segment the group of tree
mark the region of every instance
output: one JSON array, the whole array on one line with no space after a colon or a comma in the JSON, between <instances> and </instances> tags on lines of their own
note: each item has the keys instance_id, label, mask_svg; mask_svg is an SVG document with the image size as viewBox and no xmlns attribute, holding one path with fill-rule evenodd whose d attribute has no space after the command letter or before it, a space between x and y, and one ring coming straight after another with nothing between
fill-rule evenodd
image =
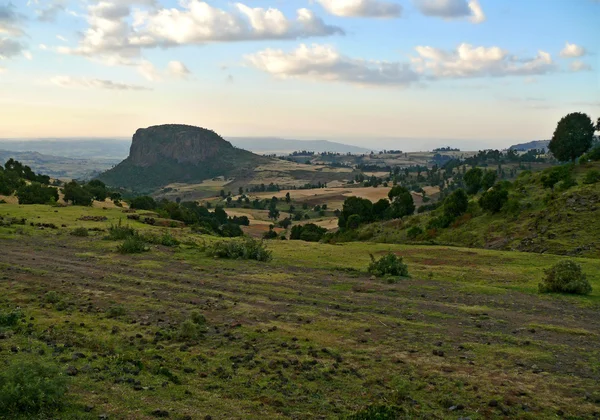
<instances>
[{"instance_id":1,"label":"group of tree","mask_svg":"<svg viewBox=\"0 0 600 420\"><path fill-rule=\"evenodd\" d=\"M364 223L369 223L378 220L387 220L400 218L414 214L415 208L414 201L411 192L406 188L398 185L389 190L388 199L383 198L374 203L367 199L353 196L347 198L344 202L343 207L338 219L338 226L343 229L355 229Z\"/></svg>"},{"instance_id":2,"label":"group of tree","mask_svg":"<svg viewBox=\"0 0 600 420\"><path fill-rule=\"evenodd\" d=\"M73 180L73 181L66 183L63 188L64 199L66 202L70 202L74 205L85 206L91 206L94 200L100 201L104 201L108 198L112 199L115 203L119 204L121 197L121 193L111 191L101 180L93 180L86 183L80 183Z\"/></svg>"},{"instance_id":3,"label":"group of tree","mask_svg":"<svg viewBox=\"0 0 600 420\"><path fill-rule=\"evenodd\" d=\"M9 195L16 194L20 204L46 204L58 201L58 192L56 188L50 185L50 176L34 173L29 166L23 164L11 158L6 163L4 166L0 165L0 194L5 195Z\"/></svg>"}]
</instances>

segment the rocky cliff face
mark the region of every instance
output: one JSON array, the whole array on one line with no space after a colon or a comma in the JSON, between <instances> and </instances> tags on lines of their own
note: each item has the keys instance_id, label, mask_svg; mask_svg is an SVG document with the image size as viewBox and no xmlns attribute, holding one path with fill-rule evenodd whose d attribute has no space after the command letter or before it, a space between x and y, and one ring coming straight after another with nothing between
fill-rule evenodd
<instances>
[{"instance_id":1,"label":"rocky cliff face","mask_svg":"<svg viewBox=\"0 0 600 420\"><path fill-rule=\"evenodd\" d=\"M232 150L233 146L211 130L185 125L162 125L137 130L133 137L129 158L132 164L145 167L153 165L162 159L167 159L182 163L198 164L216 157L221 153Z\"/></svg>"},{"instance_id":2,"label":"rocky cliff face","mask_svg":"<svg viewBox=\"0 0 600 420\"><path fill-rule=\"evenodd\" d=\"M255 167L270 160L269 159L235 147L212 131L202 128L184 125L161 125L138 130L134 134L129 157L112 169L97 177L108 185L146 193L155 191L159 188L172 183L194 183L217 176L238 177L248 172L252 172Z\"/></svg>"}]
</instances>

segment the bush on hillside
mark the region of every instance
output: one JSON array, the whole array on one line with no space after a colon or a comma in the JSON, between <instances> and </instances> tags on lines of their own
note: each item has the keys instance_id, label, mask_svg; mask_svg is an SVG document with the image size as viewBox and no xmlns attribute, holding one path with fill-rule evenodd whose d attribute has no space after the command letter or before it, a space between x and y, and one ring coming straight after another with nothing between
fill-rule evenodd
<instances>
[{"instance_id":1,"label":"bush on hillside","mask_svg":"<svg viewBox=\"0 0 600 420\"><path fill-rule=\"evenodd\" d=\"M263 262L269 262L272 258L272 252L268 250L263 242L250 238L243 240L239 240L223 241L217 242L207 248L207 254L216 258L255 260Z\"/></svg>"},{"instance_id":2,"label":"bush on hillside","mask_svg":"<svg viewBox=\"0 0 600 420\"><path fill-rule=\"evenodd\" d=\"M573 169L573 164L565 164L567 165L557 166L553 167L544 171L542 176L541 176L540 180L544 188L549 188L553 190L556 184L561 181L565 181L568 183L572 182L572 178L571 174Z\"/></svg>"},{"instance_id":3,"label":"bush on hillside","mask_svg":"<svg viewBox=\"0 0 600 420\"><path fill-rule=\"evenodd\" d=\"M239 224L231 223L227 223L222 226L221 226L220 230L221 236L226 237L239 237L244 235L244 233L242 229Z\"/></svg>"},{"instance_id":4,"label":"bush on hillside","mask_svg":"<svg viewBox=\"0 0 600 420\"><path fill-rule=\"evenodd\" d=\"M562 260L549 269L544 270L545 277L539 285L539 291L542 293L552 292L587 295L592 292L592 288L584 273L583 273L580 265L570 260Z\"/></svg>"},{"instance_id":5,"label":"bush on hillside","mask_svg":"<svg viewBox=\"0 0 600 420\"><path fill-rule=\"evenodd\" d=\"M508 200L508 192L504 189L495 187L485 192L484 192L479 200L479 204L481 208L492 213L497 213L501 210L504 205Z\"/></svg>"},{"instance_id":6,"label":"bush on hillside","mask_svg":"<svg viewBox=\"0 0 600 420\"><path fill-rule=\"evenodd\" d=\"M423 234L423 229L419 226L414 226L407 230L407 237L410 239L415 239L419 236Z\"/></svg>"},{"instance_id":7,"label":"bush on hillside","mask_svg":"<svg viewBox=\"0 0 600 420\"><path fill-rule=\"evenodd\" d=\"M596 183L600 181L600 172L596 170L591 170L587 172L586 173L583 180L584 185L585 184L592 184Z\"/></svg>"},{"instance_id":8,"label":"bush on hillside","mask_svg":"<svg viewBox=\"0 0 600 420\"><path fill-rule=\"evenodd\" d=\"M134 236L138 234L136 230L132 228L128 225L123 225L120 219L117 225L111 224L108 230L108 234L104 239L113 240L123 240L129 237Z\"/></svg>"},{"instance_id":9,"label":"bush on hillside","mask_svg":"<svg viewBox=\"0 0 600 420\"><path fill-rule=\"evenodd\" d=\"M31 184L22 186L17 190L16 194L18 198L19 204L23 204L27 205L32 204L43 204L56 203L59 198L57 189L53 187L47 187L33 181Z\"/></svg>"},{"instance_id":10,"label":"bush on hillside","mask_svg":"<svg viewBox=\"0 0 600 420\"><path fill-rule=\"evenodd\" d=\"M145 210L153 210L155 209L157 205L155 201L152 197L146 196L140 196L133 199L132 199L130 204L130 208L134 209Z\"/></svg>"},{"instance_id":11,"label":"bush on hillside","mask_svg":"<svg viewBox=\"0 0 600 420\"><path fill-rule=\"evenodd\" d=\"M65 376L61 374L57 367L43 363L39 360L31 360L13 359L10 365L0 370L0 414L9 418L25 417L34 418L57 418L54 414L63 407L65 403L67 387L67 381Z\"/></svg>"},{"instance_id":12,"label":"bush on hillside","mask_svg":"<svg viewBox=\"0 0 600 420\"><path fill-rule=\"evenodd\" d=\"M151 234L143 235L143 240L151 244L158 245L162 245L168 247L173 247L179 245L180 243L178 240L168 233L166 232L161 235L157 235Z\"/></svg>"},{"instance_id":13,"label":"bush on hillside","mask_svg":"<svg viewBox=\"0 0 600 420\"><path fill-rule=\"evenodd\" d=\"M370 253L371 261L368 268L368 272L378 277L409 277L408 269L407 265L403 263L402 258L390 252L388 254L377 259Z\"/></svg>"},{"instance_id":14,"label":"bush on hillside","mask_svg":"<svg viewBox=\"0 0 600 420\"><path fill-rule=\"evenodd\" d=\"M136 235L127 237L123 243L117 247L118 252L124 254L140 253L150 250L145 242L140 236Z\"/></svg>"},{"instance_id":15,"label":"bush on hillside","mask_svg":"<svg viewBox=\"0 0 600 420\"><path fill-rule=\"evenodd\" d=\"M301 240L309 242L319 242L327 231L328 230L317 225L312 223L309 223L305 225L297 225L292 228L290 235L290 240Z\"/></svg>"},{"instance_id":16,"label":"bush on hillside","mask_svg":"<svg viewBox=\"0 0 600 420\"><path fill-rule=\"evenodd\" d=\"M467 211L469 202L468 197L466 193L463 189L458 189L449 195L444 201L444 214L447 218L452 219L458 217L463 214Z\"/></svg>"},{"instance_id":17,"label":"bush on hillside","mask_svg":"<svg viewBox=\"0 0 600 420\"><path fill-rule=\"evenodd\" d=\"M81 237L85 237L89 236L89 232L87 228L83 227L79 227L75 229L71 232L72 237L73 236Z\"/></svg>"}]
</instances>

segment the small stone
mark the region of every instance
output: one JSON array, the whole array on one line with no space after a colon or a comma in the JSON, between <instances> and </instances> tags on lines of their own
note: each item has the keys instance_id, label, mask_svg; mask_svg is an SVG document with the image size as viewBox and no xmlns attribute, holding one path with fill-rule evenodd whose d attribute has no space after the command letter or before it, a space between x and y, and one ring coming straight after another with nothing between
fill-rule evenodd
<instances>
[{"instance_id":1,"label":"small stone","mask_svg":"<svg viewBox=\"0 0 600 420\"><path fill-rule=\"evenodd\" d=\"M78 369L73 366L68 366L65 372L68 376L76 376L78 373Z\"/></svg>"},{"instance_id":2,"label":"small stone","mask_svg":"<svg viewBox=\"0 0 600 420\"><path fill-rule=\"evenodd\" d=\"M151 414L152 415L156 417L159 417L164 418L169 417L169 412L165 410L155 409L157 410L152 411Z\"/></svg>"}]
</instances>

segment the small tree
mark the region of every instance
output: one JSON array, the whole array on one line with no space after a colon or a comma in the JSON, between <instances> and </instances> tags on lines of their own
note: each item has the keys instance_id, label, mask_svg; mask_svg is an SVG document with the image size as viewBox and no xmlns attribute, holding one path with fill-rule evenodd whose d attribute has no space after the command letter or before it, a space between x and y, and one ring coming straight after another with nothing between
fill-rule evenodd
<instances>
[{"instance_id":1,"label":"small tree","mask_svg":"<svg viewBox=\"0 0 600 420\"><path fill-rule=\"evenodd\" d=\"M392 200L390 211L392 218L401 218L410 215L414 214L415 208L414 201L412 195L409 190L404 187L400 186L394 186L388 195Z\"/></svg>"},{"instance_id":2,"label":"small tree","mask_svg":"<svg viewBox=\"0 0 600 420\"><path fill-rule=\"evenodd\" d=\"M484 209L492 213L496 213L500 211L504 205L508 200L508 193L505 189L499 188L494 188L490 190L483 193L479 201L479 205Z\"/></svg>"},{"instance_id":3,"label":"small tree","mask_svg":"<svg viewBox=\"0 0 600 420\"><path fill-rule=\"evenodd\" d=\"M403 263L402 258L390 252L386 255L376 260L374 256L370 253L371 262L368 268L368 272L378 277L384 277L388 276L395 277L409 277L408 269L407 265Z\"/></svg>"},{"instance_id":4,"label":"small tree","mask_svg":"<svg viewBox=\"0 0 600 420\"><path fill-rule=\"evenodd\" d=\"M444 204L444 215L449 218L453 219L465 213L468 207L468 197L463 189L458 189L451 194L445 199Z\"/></svg>"},{"instance_id":5,"label":"small tree","mask_svg":"<svg viewBox=\"0 0 600 420\"><path fill-rule=\"evenodd\" d=\"M594 133L596 128L588 115L583 113L575 112L563 117L558 123L548 148L559 161L573 161L584 153L591 147Z\"/></svg>"},{"instance_id":6,"label":"small tree","mask_svg":"<svg viewBox=\"0 0 600 420\"><path fill-rule=\"evenodd\" d=\"M563 260L556 264L552 268L543 271L546 275L539 287L540 293L552 292L576 294L581 294L586 295L592 292L592 288L584 273L583 273L580 265L570 260Z\"/></svg>"},{"instance_id":7,"label":"small tree","mask_svg":"<svg viewBox=\"0 0 600 420\"><path fill-rule=\"evenodd\" d=\"M495 184L497 177L497 173L494 171L486 171L483 176L482 179L482 187L484 191L488 190L490 188Z\"/></svg>"},{"instance_id":8,"label":"small tree","mask_svg":"<svg viewBox=\"0 0 600 420\"><path fill-rule=\"evenodd\" d=\"M481 189L483 172L480 168L473 168L465 173L464 177L463 177L468 194L472 195L476 194Z\"/></svg>"}]
</instances>

